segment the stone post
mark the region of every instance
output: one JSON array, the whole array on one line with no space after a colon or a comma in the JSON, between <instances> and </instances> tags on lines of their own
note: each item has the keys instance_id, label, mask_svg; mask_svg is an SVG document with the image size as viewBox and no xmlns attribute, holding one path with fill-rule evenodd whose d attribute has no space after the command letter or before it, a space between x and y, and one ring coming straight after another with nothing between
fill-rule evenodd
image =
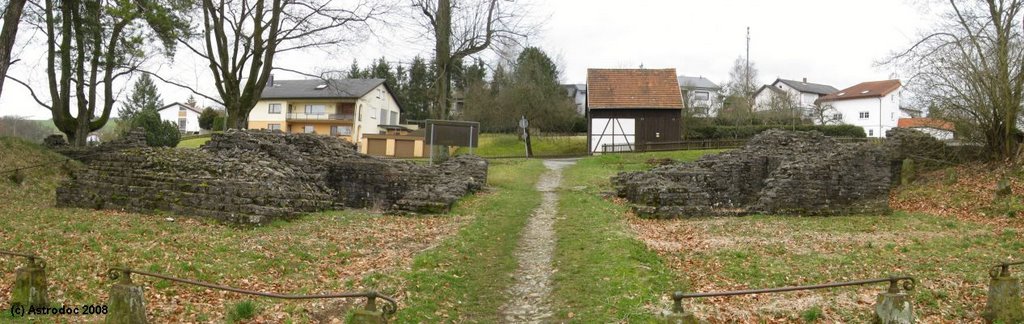
<instances>
[{"instance_id":1,"label":"stone post","mask_svg":"<svg viewBox=\"0 0 1024 324\"><path fill-rule=\"evenodd\" d=\"M356 324L380 324L385 323L382 311L377 310L376 304L376 294L371 292L371 295L367 297L367 303L365 309L359 309L354 312L351 323Z\"/></svg>"},{"instance_id":2,"label":"stone post","mask_svg":"<svg viewBox=\"0 0 1024 324\"><path fill-rule=\"evenodd\" d=\"M987 323L1019 323L1024 322L1024 304L1021 299L1021 285L1020 280L1009 275L1008 265L1002 265L999 269L999 273L991 272L991 278L986 309L983 315Z\"/></svg>"},{"instance_id":3,"label":"stone post","mask_svg":"<svg viewBox=\"0 0 1024 324\"><path fill-rule=\"evenodd\" d=\"M661 323L672 324L698 324L702 323L693 313L685 311L681 303L683 296L682 292L677 291L673 295L674 304L671 313L666 315L665 316Z\"/></svg>"},{"instance_id":4,"label":"stone post","mask_svg":"<svg viewBox=\"0 0 1024 324\"><path fill-rule=\"evenodd\" d=\"M142 324L147 323L143 288L132 283L129 271L115 270L110 270L111 277L115 279L120 279L112 287L109 293L108 306L109 311L105 319L105 324Z\"/></svg>"},{"instance_id":5,"label":"stone post","mask_svg":"<svg viewBox=\"0 0 1024 324\"><path fill-rule=\"evenodd\" d=\"M49 306L47 295L47 284L45 267L45 263L41 260L38 261L34 258L29 258L29 262L26 266L16 269L16 273L15 282L12 291L12 303L26 306L47 307Z\"/></svg>"},{"instance_id":6,"label":"stone post","mask_svg":"<svg viewBox=\"0 0 1024 324\"><path fill-rule=\"evenodd\" d=\"M873 322L881 324L910 324L915 323L912 307L909 296L898 287L896 279L890 282L890 288L885 292L878 295L876 304L874 310Z\"/></svg>"}]
</instances>

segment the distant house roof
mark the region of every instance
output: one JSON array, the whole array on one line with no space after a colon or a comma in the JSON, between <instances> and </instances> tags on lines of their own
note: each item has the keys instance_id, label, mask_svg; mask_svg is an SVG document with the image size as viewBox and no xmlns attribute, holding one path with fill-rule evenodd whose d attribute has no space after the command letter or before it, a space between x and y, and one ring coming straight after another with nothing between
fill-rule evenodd
<instances>
[{"instance_id":1,"label":"distant house roof","mask_svg":"<svg viewBox=\"0 0 1024 324\"><path fill-rule=\"evenodd\" d=\"M678 76L677 81L681 88L700 89L712 89L717 90L721 89L721 87L708 79L702 77Z\"/></svg>"},{"instance_id":2,"label":"distant house roof","mask_svg":"<svg viewBox=\"0 0 1024 324\"><path fill-rule=\"evenodd\" d=\"M202 110L197 107L195 107L181 103L177 102L173 103L169 104L157 109L157 111L161 111L170 108L174 107L175 108L181 109L182 107L188 110L198 113L202 114Z\"/></svg>"},{"instance_id":3,"label":"distant house roof","mask_svg":"<svg viewBox=\"0 0 1024 324\"><path fill-rule=\"evenodd\" d=\"M378 86L384 83L384 79L347 79L325 80L313 79L315 80L273 80L273 86L268 85L262 92L261 99L299 99L322 98L357 99L364 96Z\"/></svg>"},{"instance_id":4,"label":"distant house roof","mask_svg":"<svg viewBox=\"0 0 1024 324\"><path fill-rule=\"evenodd\" d=\"M864 82L825 96L820 99L822 101L835 101L853 99L880 97L885 96L901 87L901 80L885 80L879 81Z\"/></svg>"},{"instance_id":5,"label":"distant house roof","mask_svg":"<svg viewBox=\"0 0 1024 324\"><path fill-rule=\"evenodd\" d=\"M761 86L758 90L754 92L754 97L756 97L760 95L760 93L766 89L770 90L778 94L785 94L787 93L783 90L778 88L778 87L771 85L766 84Z\"/></svg>"},{"instance_id":6,"label":"distant house roof","mask_svg":"<svg viewBox=\"0 0 1024 324\"><path fill-rule=\"evenodd\" d=\"M902 128L931 128L951 131L955 130L954 124L951 122L938 119L928 118L899 118L897 127Z\"/></svg>"},{"instance_id":7,"label":"distant house roof","mask_svg":"<svg viewBox=\"0 0 1024 324\"><path fill-rule=\"evenodd\" d=\"M683 103L677 78L674 69L588 69L587 85L588 89L588 109L614 109L618 108L649 109L683 109Z\"/></svg>"},{"instance_id":8,"label":"distant house roof","mask_svg":"<svg viewBox=\"0 0 1024 324\"><path fill-rule=\"evenodd\" d=\"M810 83L805 81L791 80L777 78L776 83L780 82L785 84L795 89L800 92L809 93L813 93L821 95L825 95L833 93L839 91L839 90L832 86L823 84Z\"/></svg>"},{"instance_id":9,"label":"distant house roof","mask_svg":"<svg viewBox=\"0 0 1024 324\"><path fill-rule=\"evenodd\" d=\"M261 95L261 99L358 99L364 96L380 85L384 85L398 105L400 110L404 110L401 103L390 86L386 84L384 79L339 79L325 80L315 79L313 80L274 80L272 87L269 83Z\"/></svg>"}]
</instances>

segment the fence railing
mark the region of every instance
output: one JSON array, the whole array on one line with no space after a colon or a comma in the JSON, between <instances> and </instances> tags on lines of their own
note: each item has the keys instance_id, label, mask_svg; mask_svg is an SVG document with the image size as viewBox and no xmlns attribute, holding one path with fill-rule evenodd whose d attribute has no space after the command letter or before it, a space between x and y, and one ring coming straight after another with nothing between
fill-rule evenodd
<instances>
[{"instance_id":1,"label":"fence railing","mask_svg":"<svg viewBox=\"0 0 1024 324\"><path fill-rule=\"evenodd\" d=\"M684 293L680 291L675 292L672 296L674 302L672 315L677 321L685 323L690 322L699 322L692 313L686 312L682 304L682 299L760 294L826 289L851 286L861 286L879 283L889 283L888 289L880 294L874 312L875 319L882 323L913 323L913 314L909 299L904 292L912 290L918 285L916 279L908 276L891 276L887 278L869 279L813 285L795 286L744 290L697 293Z\"/></svg>"},{"instance_id":2,"label":"fence railing","mask_svg":"<svg viewBox=\"0 0 1024 324\"><path fill-rule=\"evenodd\" d=\"M142 290L131 281L131 274L140 275L180 283L248 295L287 300L329 299L350 298L366 298L366 306L355 313L354 321L358 323L376 323L386 321L386 317L396 313L398 305L396 300L388 296L373 291L365 292L337 293L305 295L282 294L249 290L176 277L122 267L115 267L108 270L108 277L116 282L110 293L109 311L106 323L137 323L136 319L145 319L144 299L142 295ZM378 312L377 299L385 301Z\"/></svg>"},{"instance_id":3,"label":"fence railing","mask_svg":"<svg viewBox=\"0 0 1024 324\"><path fill-rule=\"evenodd\" d=\"M294 113L290 113L286 115L286 119L291 120L329 120L348 121L352 121L354 117L354 114L316 114Z\"/></svg>"}]
</instances>

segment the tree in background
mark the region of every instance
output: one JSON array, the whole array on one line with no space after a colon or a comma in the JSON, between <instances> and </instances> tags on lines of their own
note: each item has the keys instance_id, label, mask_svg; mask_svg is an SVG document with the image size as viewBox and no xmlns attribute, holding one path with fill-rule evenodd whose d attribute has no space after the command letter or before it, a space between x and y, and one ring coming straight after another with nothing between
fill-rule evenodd
<instances>
[{"instance_id":1,"label":"tree in background","mask_svg":"<svg viewBox=\"0 0 1024 324\"><path fill-rule=\"evenodd\" d=\"M895 54L883 63L902 69L910 75L908 86L922 103L937 109L928 112L953 120L958 124L977 130L991 155L997 158L1013 158L1016 154L1017 122L1024 96L1024 37L1021 30L1024 0L951 1L941 6L945 11L934 32L928 33L907 50Z\"/></svg>"},{"instance_id":2,"label":"tree in background","mask_svg":"<svg viewBox=\"0 0 1024 324\"><path fill-rule=\"evenodd\" d=\"M89 133L103 127L109 119L116 97L114 91L118 78L126 76L139 67L153 49L161 50L165 56L173 56L174 40L186 31L187 26L181 17L190 5L187 1L149 0L106 2L74 0L41 0L36 14L42 17L42 30L45 37L47 68L46 72L49 98L47 103L25 82L7 75L12 80L26 87L35 101L42 106L50 110L55 126L66 135L70 143L77 146L84 146ZM158 40L154 46L150 40Z\"/></svg>"},{"instance_id":3,"label":"tree in background","mask_svg":"<svg viewBox=\"0 0 1024 324\"><path fill-rule=\"evenodd\" d=\"M3 18L4 22L0 34L0 93L1 95L3 86L8 71L11 64L11 54L15 43L18 30L18 26L21 20L23 10L27 0L9 0L5 8Z\"/></svg>"},{"instance_id":4,"label":"tree in background","mask_svg":"<svg viewBox=\"0 0 1024 324\"><path fill-rule=\"evenodd\" d=\"M347 44L363 37L370 28L366 24L387 9L384 5L365 0L353 2L335 2L327 0L259 0L253 1L201 0L202 16L196 29L202 31L202 42L196 45L187 41L181 42L192 52L208 61L219 98L206 97L225 107L228 127L246 129L249 115L261 97L274 66L274 59L278 54L300 50L318 48L324 49Z\"/></svg>"},{"instance_id":5,"label":"tree in background","mask_svg":"<svg viewBox=\"0 0 1024 324\"><path fill-rule=\"evenodd\" d=\"M457 65L465 58L483 51L489 48L498 41L512 41L526 34L527 29L521 23L524 8L516 8L512 2L497 0L414 0L414 9L425 21L421 24L435 40L434 70L437 75L434 84L434 97L431 114L433 118L448 119L450 106L449 99L452 75Z\"/></svg>"},{"instance_id":6,"label":"tree in background","mask_svg":"<svg viewBox=\"0 0 1024 324\"><path fill-rule=\"evenodd\" d=\"M139 79L135 82L131 93L125 102L118 111L118 115L121 120L129 121L133 119L135 115L145 109L150 109L155 111L165 105L159 94L156 86L148 74L142 74Z\"/></svg>"},{"instance_id":7,"label":"tree in background","mask_svg":"<svg viewBox=\"0 0 1024 324\"><path fill-rule=\"evenodd\" d=\"M214 109L210 107L206 107L201 113L198 118L198 121L201 129L206 130L213 130L214 121L219 115Z\"/></svg>"},{"instance_id":8,"label":"tree in background","mask_svg":"<svg viewBox=\"0 0 1024 324\"><path fill-rule=\"evenodd\" d=\"M831 103L815 103L811 108L810 114L813 122L818 125L828 125L841 124L842 120L841 116Z\"/></svg>"},{"instance_id":9,"label":"tree in background","mask_svg":"<svg viewBox=\"0 0 1024 324\"><path fill-rule=\"evenodd\" d=\"M11 136L21 138L31 142L39 143L46 137L52 134L52 130L45 126L48 121L29 120L22 117L14 116L0 116L0 136Z\"/></svg>"},{"instance_id":10,"label":"tree in background","mask_svg":"<svg viewBox=\"0 0 1024 324\"><path fill-rule=\"evenodd\" d=\"M726 84L724 88L725 96L722 109L719 114L719 116L733 121L737 124L750 123L753 119L754 94L759 84L758 79L758 71L754 62L750 62L749 68L746 64L746 60L742 57L738 57L730 71L730 79Z\"/></svg>"},{"instance_id":11,"label":"tree in background","mask_svg":"<svg viewBox=\"0 0 1024 324\"><path fill-rule=\"evenodd\" d=\"M435 72L422 57L416 55L409 67L408 74L408 80L405 87L403 87L403 117L407 120L420 120L430 118L430 107L433 100L434 91L433 88L435 76Z\"/></svg>"},{"instance_id":12,"label":"tree in background","mask_svg":"<svg viewBox=\"0 0 1024 324\"><path fill-rule=\"evenodd\" d=\"M541 49L534 47L529 47L520 52L511 75L493 78L489 86L481 79L476 79L481 75L473 68L467 69L474 78L468 79L465 112L466 119L480 121L489 131L512 131L516 129L520 118L525 117L530 121L530 129L545 131L565 132L571 131L576 114L574 102L566 94L559 82L559 72L553 61ZM527 135L527 152L532 155L532 144ZM484 65L479 61L475 66L482 69Z\"/></svg>"}]
</instances>

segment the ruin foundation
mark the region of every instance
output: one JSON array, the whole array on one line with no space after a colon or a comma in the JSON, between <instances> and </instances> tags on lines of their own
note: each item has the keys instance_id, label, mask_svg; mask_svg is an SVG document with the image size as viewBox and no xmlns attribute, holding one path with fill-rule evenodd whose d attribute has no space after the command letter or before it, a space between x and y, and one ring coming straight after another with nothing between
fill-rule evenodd
<instances>
[{"instance_id":1,"label":"ruin foundation","mask_svg":"<svg viewBox=\"0 0 1024 324\"><path fill-rule=\"evenodd\" d=\"M215 135L199 150L167 148L121 147L90 155L85 167L73 172L70 179L57 188L57 206L123 210L137 212L171 212L177 214L211 217L228 223L249 224L264 224L276 219L287 219L305 213L346 208L372 208L395 213L445 213L461 197L481 189L485 185L488 163L481 158L469 156L456 157L436 167L430 167L406 161L385 160L356 153L354 145L339 139L309 134L289 134L265 131L231 131Z\"/></svg>"},{"instance_id":2,"label":"ruin foundation","mask_svg":"<svg viewBox=\"0 0 1024 324\"><path fill-rule=\"evenodd\" d=\"M744 148L719 154L706 156L692 163L678 163L657 167L649 171L621 173L611 179L617 195L633 203L635 212L642 217L663 218L698 216L741 215L754 213L804 215L875 214L889 212L887 197L891 186L893 162L886 149L879 145L866 143L850 144L839 143L817 132L790 132L778 130L769 130L751 139Z\"/></svg>"}]
</instances>

